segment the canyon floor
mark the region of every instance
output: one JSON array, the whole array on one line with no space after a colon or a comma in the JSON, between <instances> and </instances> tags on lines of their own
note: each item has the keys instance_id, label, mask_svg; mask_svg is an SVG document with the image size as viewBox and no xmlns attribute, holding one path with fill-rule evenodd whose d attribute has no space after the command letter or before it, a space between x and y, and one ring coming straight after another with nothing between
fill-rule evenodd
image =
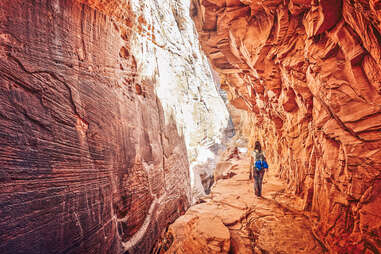
<instances>
[{"instance_id":1,"label":"canyon floor","mask_svg":"<svg viewBox=\"0 0 381 254\"><path fill-rule=\"evenodd\" d=\"M225 163L221 170L219 178L212 188L210 195L202 199L201 203L193 206L170 226L158 253L186 253L238 253L242 254L249 253L322 253L326 250L315 237L312 230L311 216L307 216L301 209L302 205L300 201L292 195L285 192L285 184L271 172L271 167L264 178L263 197L255 197L253 189L253 180L249 180L249 158L244 157L240 159L233 159Z\"/></svg>"}]
</instances>

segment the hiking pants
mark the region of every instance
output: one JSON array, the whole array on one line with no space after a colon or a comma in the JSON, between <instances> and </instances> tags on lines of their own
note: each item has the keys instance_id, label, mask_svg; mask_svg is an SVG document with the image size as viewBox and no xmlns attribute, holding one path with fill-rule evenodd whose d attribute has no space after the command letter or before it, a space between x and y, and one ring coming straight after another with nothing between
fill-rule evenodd
<instances>
[{"instance_id":1,"label":"hiking pants","mask_svg":"<svg viewBox=\"0 0 381 254\"><path fill-rule=\"evenodd\" d=\"M254 170L254 189L255 193L257 196L261 196L262 192L262 184L264 173L265 170L263 169L260 171L258 171L255 167Z\"/></svg>"}]
</instances>

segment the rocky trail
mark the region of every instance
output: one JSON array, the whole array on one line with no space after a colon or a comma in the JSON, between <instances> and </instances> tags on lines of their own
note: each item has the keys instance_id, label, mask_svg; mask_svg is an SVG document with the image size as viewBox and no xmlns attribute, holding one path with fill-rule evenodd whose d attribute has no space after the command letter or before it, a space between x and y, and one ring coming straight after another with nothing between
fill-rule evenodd
<instances>
[{"instance_id":1,"label":"rocky trail","mask_svg":"<svg viewBox=\"0 0 381 254\"><path fill-rule=\"evenodd\" d=\"M249 179L249 158L235 159L229 163L225 163L226 167L222 169L221 178L213 186L210 195L202 199L201 203L193 206L170 226L165 238L157 252L158 253L238 253L242 254L249 253L322 253L326 250L315 237L311 229L311 221L301 209L301 202L292 195L285 193L285 184L269 172L264 176L263 197L255 197L253 190L253 181Z\"/></svg>"}]
</instances>

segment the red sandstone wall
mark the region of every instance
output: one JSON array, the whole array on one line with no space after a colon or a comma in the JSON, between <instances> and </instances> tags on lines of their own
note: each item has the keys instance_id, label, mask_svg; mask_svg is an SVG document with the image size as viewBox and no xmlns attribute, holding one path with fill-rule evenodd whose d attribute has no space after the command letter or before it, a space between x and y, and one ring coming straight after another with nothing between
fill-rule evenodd
<instances>
[{"instance_id":1,"label":"red sandstone wall","mask_svg":"<svg viewBox=\"0 0 381 254\"><path fill-rule=\"evenodd\" d=\"M220 73L224 89L228 91L231 103L238 108L253 112L249 120L251 130L247 132L252 142L259 138L264 144L271 169L288 181L290 190L304 199L304 209L317 215L316 231L324 244L334 252L351 253L355 250L378 254L381 249L381 82L380 74L381 54L381 1L322 0L318 1L300 0L262 0L193 0L191 9L204 49L216 70Z\"/></svg>"},{"instance_id":2,"label":"red sandstone wall","mask_svg":"<svg viewBox=\"0 0 381 254\"><path fill-rule=\"evenodd\" d=\"M132 15L122 2L97 3L93 7L99 8L102 12L71 0L40 0L36 1L2 0L0 6L0 253L120 253L127 249L132 253L147 253L162 230L188 206L190 192L188 166L183 138L179 136L174 123L164 125L163 112L154 91L154 83L143 87L135 82L136 68L133 56L129 53L127 21L121 18Z\"/></svg>"}]
</instances>

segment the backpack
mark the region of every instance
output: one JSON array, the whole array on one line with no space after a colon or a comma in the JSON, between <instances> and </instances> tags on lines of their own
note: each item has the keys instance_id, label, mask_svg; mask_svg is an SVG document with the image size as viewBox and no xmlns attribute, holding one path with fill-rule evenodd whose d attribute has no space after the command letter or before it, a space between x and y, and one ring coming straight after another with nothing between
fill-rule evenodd
<instances>
[{"instance_id":1,"label":"backpack","mask_svg":"<svg viewBox=\"0 0 381 254\"><path fill-rule=\"evenodd\" d=\"M255 162L254 167L258 170L256 171L261 171L262 169L266 169L268 168L268 164L267 164L266 160L259 160Z\"/></svg>"}]
</instances>

